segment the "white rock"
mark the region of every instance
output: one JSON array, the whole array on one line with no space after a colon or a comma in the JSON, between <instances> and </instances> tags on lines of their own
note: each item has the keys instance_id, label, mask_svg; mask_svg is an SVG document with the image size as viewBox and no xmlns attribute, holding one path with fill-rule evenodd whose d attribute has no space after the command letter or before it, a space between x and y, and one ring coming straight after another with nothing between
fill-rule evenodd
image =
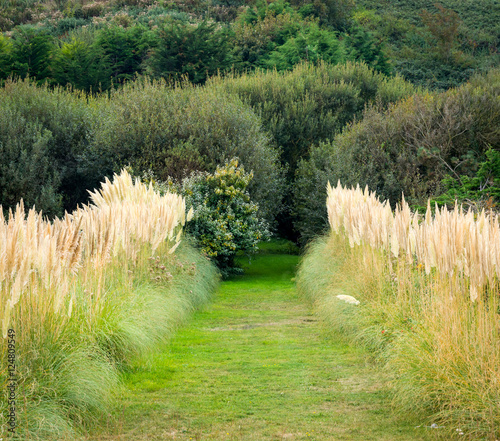
<instances>
[{"instance_id":1,"label":"white rock","mask_svg":"<svg viewBox=\"0 0 500 441\"><path fill-rule=\"evenodd\" d=\"M359 305L360 303L358 300L351 296L347 295L337 295L336 297L339 299L351 304Z\"/></svg>"}]
</instances>

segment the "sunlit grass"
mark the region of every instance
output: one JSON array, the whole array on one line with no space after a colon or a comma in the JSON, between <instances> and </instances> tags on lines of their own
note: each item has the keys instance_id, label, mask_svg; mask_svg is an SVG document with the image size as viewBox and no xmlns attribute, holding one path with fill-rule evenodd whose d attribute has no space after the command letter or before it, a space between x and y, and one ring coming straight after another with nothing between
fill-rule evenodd
<instances>
[{"instance_id":1,"label":"sunlit grass","mask_svg":"<svg viewBox=\"0 0 500 441\"><path fill-rule=\"evenodd\" d=\"M300 257L292 254L278 254L285 244L265 244L263 254L253 257L251 261L241 260L246 273L223 282L214 302L194 316L190 325L179 331L174 339L159 352L136 363L126 375L123 389L116 402L115 423L105 427L91 440L277 440L282 439L303 440L421 440L425 439L426 431L397 420L392 416L385 375L368 362L364 352L332 338L327 328L298 297L293 280Z\"/></svg>"}]
</instances>

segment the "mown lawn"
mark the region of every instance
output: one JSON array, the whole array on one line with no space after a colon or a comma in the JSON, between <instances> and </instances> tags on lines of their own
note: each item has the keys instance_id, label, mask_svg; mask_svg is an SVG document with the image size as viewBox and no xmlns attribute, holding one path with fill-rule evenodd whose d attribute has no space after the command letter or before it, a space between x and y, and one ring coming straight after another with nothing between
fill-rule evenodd
<instances>
[{"instance_id":1,"label":"mown lawn","mask_svg":"<svg viewBox=\"0 0 500 441\"><path fill-rule=\"evenodd\" d=\"M308 306L297 295L293 279L299 259L297 255L275 254L268 245L266 251L245 264L245 275L234 277L222 283L215 301L204 310L196 313L190 323L178 332L174 340L161 351L142 361L125 375L124 385L117 397L116 413L102 429L102 433L88 438L95 440L153 440L409 440L429 440L431 429L415 428L416 422L403 422L391 416L390 400L383 373L370 363L366 353L338 341L327 332Z\"/></svg>"}]
</instances>

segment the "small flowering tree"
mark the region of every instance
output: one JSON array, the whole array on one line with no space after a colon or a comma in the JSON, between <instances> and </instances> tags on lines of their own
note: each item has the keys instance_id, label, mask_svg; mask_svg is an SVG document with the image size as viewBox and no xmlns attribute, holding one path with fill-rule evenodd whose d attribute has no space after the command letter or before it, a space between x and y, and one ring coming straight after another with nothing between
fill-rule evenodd
<instances>
[{"instance_id":1,"label":"small flowering tree","mask_svg":"<svg viewBox=\"0 0 500 441\"><path fill-rule=\"evenodd\" d=\"M234 158L222 166L218 166L214 174L196 172L182 182L182 193L186 199L186 206L194 208L194 215L192 221L187 224L187 231L195 238L203 253L215 262L223 273L227 275L234 269L234 260L238 251L243 251L247 253L256 251L258 242L269 237L268 225L257 217L258 205L252 202L246 189L253 177L253 173L246 173L243 166L238 165L238 159Z\"/></svg>"}]
</instances>

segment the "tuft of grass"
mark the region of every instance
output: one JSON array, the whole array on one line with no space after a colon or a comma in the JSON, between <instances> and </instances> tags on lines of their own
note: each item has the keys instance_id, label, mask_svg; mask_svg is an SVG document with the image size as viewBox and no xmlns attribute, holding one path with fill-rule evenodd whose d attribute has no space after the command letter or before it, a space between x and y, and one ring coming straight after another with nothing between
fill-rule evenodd
<instances>
[{"instance_id":1,"label":"tuft of grass","mask_svg":"<svg viewBox=\"0 0 500 441\"><path fill-rule=\"evenodd\" d=\"M429 210L421 223L404 204L394 214L366 191L341 189L330 189L329 210L332 233L311 244L298 274L299 291L313 301L337 334L368 348L391 375L394 392L394 408L403 413L409 412L430 424L438 424L448 440L463 433L471 439L497 439L499 435L500 415L498 406L500 377L496 367L500 362L498 315L499 307L497 278L494 265L498 234L498 220L480 213L475 221L474 214L437 210L433 219ZM337 294L351 295L360 301L360 305L348 305L338 299Z\"/></svg>"},{"instance_id":2,"label":"tuft of grass","mask_svg":"<svg viewBox=\"0 0 500 441\"><path fill-rule=\"evenodd\" d=\"M52 440L61 439L75 439L82 430L89 430L106 415L109 408L111 391L117 386L119 370L164 343L191 312L207 300L217 285L218 275L215 267L185 240L181 243L180 239L186 216L183 198L172 194L161 196L139 182L134 183L125 171L111 183L107 181L100 192L92 194L94 205L84 207L51 223L31 209L26 217L21 203L7 220L0 218L0 316L5 337L1 346L0 382L5 391L10 381L7 360L8 345L15 346L16 406L16 439ZM8 437L6 416L9 405L6 394L2 394L0 401L1 427L0 437Z\"/></svg>"}]
</instances>

